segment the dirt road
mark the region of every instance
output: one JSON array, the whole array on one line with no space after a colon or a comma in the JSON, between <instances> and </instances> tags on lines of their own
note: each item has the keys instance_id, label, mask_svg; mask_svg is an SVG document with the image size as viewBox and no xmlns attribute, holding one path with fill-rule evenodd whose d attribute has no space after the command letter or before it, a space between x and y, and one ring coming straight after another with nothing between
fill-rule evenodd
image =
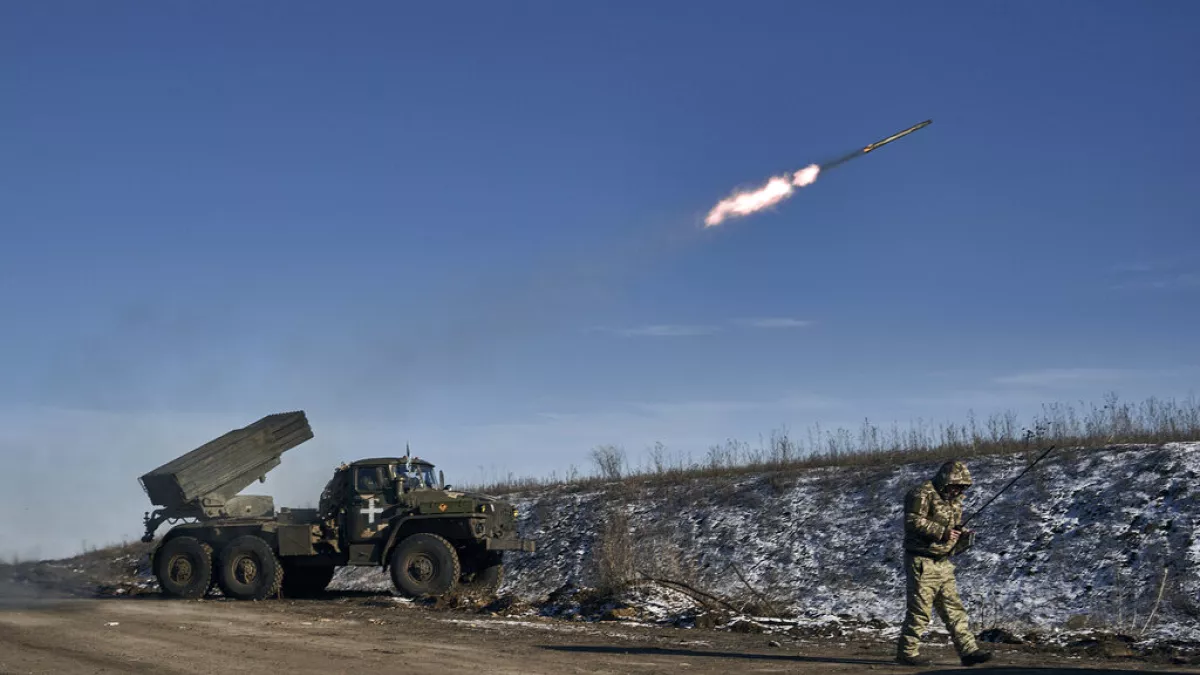
<instances>
[{"instance_id":1,"label":"dirt road","mask_svg":"<svg viewBox=\"0 0 1200 675\"><path fill-rule=\"evenodd\" d=\"M918 672L890 663L892 644L879 642L813 643L787 637L639 626L613 622L585 623L536 619L507 619L463 611L437 610L400 603L386 595L305 601L232 602L219 600L169 601L154 599L28 601L0 607L0 673L190 673L243 672L340 673L390 672L454 674L583 673L863 673ZM995 662L1002 669L961 669L949 648L928 648L940 666L925 671L1018 674L1014 666L1063 668L1074 675L1087 672L1200 672L1200 669L1003 651Z\"/></svg>"}]
</instances>

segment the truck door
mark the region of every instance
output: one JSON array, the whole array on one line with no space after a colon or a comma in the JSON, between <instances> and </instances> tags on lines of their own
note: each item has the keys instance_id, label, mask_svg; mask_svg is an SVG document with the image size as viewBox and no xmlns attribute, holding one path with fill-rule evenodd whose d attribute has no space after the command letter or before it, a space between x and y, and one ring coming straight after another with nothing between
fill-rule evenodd
<instances>
[{"instance_id":1,"label":"truck door","mask_svg":"<svg viewBox=\"0 0 1200 675\"><path fill-rule=\"evenodd\" d=\"M354 482L354 497L349 514L352 525L349 539L353 543L364 543L376 539L395 509L395 493L392 486L393 482L388 465L368 465L356 467L353 478Z\"/></svg>"}]
</instances>

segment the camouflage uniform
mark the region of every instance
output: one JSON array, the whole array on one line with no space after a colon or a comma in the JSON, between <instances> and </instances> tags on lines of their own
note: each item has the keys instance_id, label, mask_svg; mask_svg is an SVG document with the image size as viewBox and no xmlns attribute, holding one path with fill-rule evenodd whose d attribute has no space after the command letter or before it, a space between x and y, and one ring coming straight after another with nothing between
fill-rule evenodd
<instances>
[{"instance_id":1,"label":"camouflage uniform","mask_svg":"<svg viewBox=\"0 0 1200 675\"><path fill-rule=\"evenodd\" d=\"M905 565L907 581L907 609L898 645L898 660L910 662L917 660L921 637L931 621L931 610L935 610L949 631L954 645L964 664L982 662L991 656L979 649L969 627L967 614L957 591L953 565L948 558L959 551L967 541L950 542L950 529L959 529L962 521L962 493L946 497L948 486L959 485L964 490L973 483L967 468L961 461L949 461L944 464L934 478L914 488L905 497Z\"/></svg>"}]
</instances>

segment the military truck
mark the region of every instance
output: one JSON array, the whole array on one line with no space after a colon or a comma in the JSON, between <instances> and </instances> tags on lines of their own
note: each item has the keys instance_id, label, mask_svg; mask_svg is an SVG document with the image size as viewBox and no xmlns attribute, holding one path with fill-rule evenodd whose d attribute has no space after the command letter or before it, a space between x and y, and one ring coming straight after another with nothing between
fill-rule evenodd
<instances>
[{"instance_id":1,"label":"military truck","mask_svg":"<svg viewBox=\"0 0 1200 675\"><path fill-rule=\"evenodd\" d=\"M515 507L490 496L452 490L432 463L411 455L362 459L338 466L320 496L318 508L275 508L272 496L239 494L281 463L281 454L315 437L304 411L271 414L245 427L231 431L141 476L139 481L156 510L145 513L145 542L153 541L157 529L166 521L174 524L152 551L152 567L165 595L182 598L200 598L217 588L227 597L250 600L311 596L325 589L339 566L379 566L388 571L398 592L409 597L439 597L462 587L490 593L501 583L504 551L534 552L535 542L518 537Z\"/></svg>"}]
</instances>

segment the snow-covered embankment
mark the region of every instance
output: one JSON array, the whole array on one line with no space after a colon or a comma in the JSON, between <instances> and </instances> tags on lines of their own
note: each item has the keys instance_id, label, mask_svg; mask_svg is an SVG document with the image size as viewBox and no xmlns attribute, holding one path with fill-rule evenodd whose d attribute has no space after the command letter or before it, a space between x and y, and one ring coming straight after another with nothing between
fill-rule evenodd
<instances>
[{"instance_id":1,"label":"snow-covered embankment","mask_svg":"<svg viewBox=\"0 0 1200 675\"><path fill-rule=\"evenodd\" d=\"M677 484L573 491L564 487L516 496L523 533L538 540L538 553L508 555L503 591L537 605L563 586L587 587L598 583L597 555L614 508L626 514L632 533L628 549L634 570L678 580L725 598L768 597L776 608L797 616L839 615L865 622L897 624L903 616L902 509L904 491L933 475L939 462L884 467L840 467L724 478L691 479ZM1200 442L1161 445L1059 450L1028 474L972 524L978 533L977 547L956 559L960 591L976 624L1053 631L1069 623L1141 630L1166 583L1147 635L1200 641L1200 544L1193 535L1200 516ZM968 514L1024 468L1034 453L975 458L968 463L976 481L967 503ZM371 581L341 575L338 584L355 585Z\"/></svg>"}]
</instances>

